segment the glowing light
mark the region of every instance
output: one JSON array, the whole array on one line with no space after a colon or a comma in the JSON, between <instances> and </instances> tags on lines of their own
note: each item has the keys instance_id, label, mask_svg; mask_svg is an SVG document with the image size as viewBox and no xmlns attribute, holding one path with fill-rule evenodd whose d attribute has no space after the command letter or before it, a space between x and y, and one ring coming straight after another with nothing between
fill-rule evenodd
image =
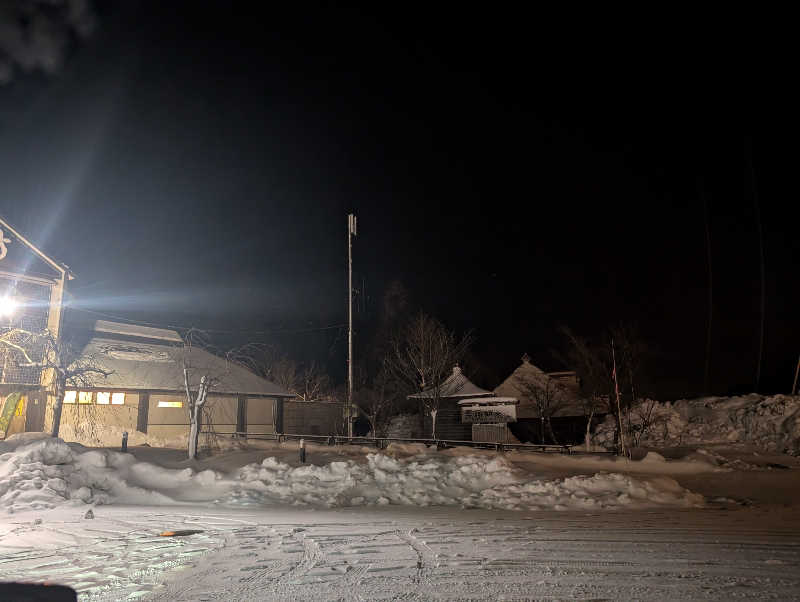
<instances>
[{"instance_id":1,"label":"glowing light","mask_svg":"<svg viewBox=\"0 0 800 602\"><path fill-rule=\"evenodd\" d=\"M0 316L5 317L9 317L13 315L17 310L19 306L18 302L13 298L9 296L0 297Z\"/></svg>"},{"instance_id":2,"label":"glowing light","mask_svg":"<svg viewBox=\"0 0 800 602\"><path fill-rule=\"evenodd\" d=\"M157 405L157 407L179 408L183 405L181 401L159 401Z\"/></svg>"}]
</instances>

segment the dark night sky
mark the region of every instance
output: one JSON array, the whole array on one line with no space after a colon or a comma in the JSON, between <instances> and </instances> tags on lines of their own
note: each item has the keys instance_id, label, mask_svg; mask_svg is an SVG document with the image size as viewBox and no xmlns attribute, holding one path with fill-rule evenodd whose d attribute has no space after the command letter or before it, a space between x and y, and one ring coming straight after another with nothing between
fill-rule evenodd
<instances>
[{"instance_id":1,"label":"dark night sky","mask_svg":"<svg viewBox=\"0 0 800 602\"><path fill-rule=\"evenodd\" d=\"M654 374L664 396L697 393L702 389L708 284L701 184L709 205L714 271L713 389L719 393L753 386L759 329L759 254L748 153L752 152L762 216L766 263L766 324L763 390L788 390L800 345L796 185L788 175L795 162L778 92L769 85L770 73L744 43L696 55L675 41L654 53L635 40L573 31L557 36L546 23L510 13L371 13L326 6L258 14L179 3L103 3L95 36L75 50L53 79L31 74L0 88L0 213L77 273L74 292L86 308L142 320L223 329L310 328L345 322L346 213L355 211L360 223L355 249L357 279L366 282L366 321L378 313L382 291L395 278L406 284L414 302L456 329L475 328L475 354L485 367L480 383L492 387L510 372L526 350L545 368L554 367L548 350L559 344L559 323L590 335L619 320L635 321L658 353ZM343 371L344 340L327 337L334 350L332 371Z\"/></svg>"}]
</instances>

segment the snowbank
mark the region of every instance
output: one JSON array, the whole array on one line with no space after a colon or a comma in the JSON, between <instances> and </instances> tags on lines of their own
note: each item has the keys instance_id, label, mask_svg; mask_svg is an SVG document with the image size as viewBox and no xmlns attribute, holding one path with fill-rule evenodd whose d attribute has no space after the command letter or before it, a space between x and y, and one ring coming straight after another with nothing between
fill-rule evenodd
<instances>
[{"instance_id":1,"label":"snowbank","mask_svg":"<svg viewBox=\"0 0 800 602\"><path fill-rule=\"evenodd\" d=\"M516 469L503 457L488 458L475 455L439 458L422 456L408 459L398 459L380 454L368 454L366 465L352 462L333 462L324 466L304 466L295 468L271 458L242 468L238 477L247 484L232 494L229 500L241 503L284 503L321 505L326 507L395 504L420 506L439 505L472 508L519 510L615 509L624 507L689 506L703 505L703 497L689 492L668 476L645 479L615 473L547 480L536 479Z\"/></svg>"},{"instance_id":2,"label":"snowbank","mask_svg":"<svg viewBox=\"0 0 800 602\"><path fill-rule=\"evenodd\" d=\"M228 476L213 470L169 469L136 460L133 455L104 450L92 450L59 439L23 437L0 443L0 507L10 513L51 508L65 504L107 504L112 503L162 505L190 502L258 505L283 504L332 507L395 504L419 506L441 505L471 508L526 510L612 509L669 506L683 507L703 505L703 497L684 489L668 476L642 478L615 473L603 473L559 479L539 479L517 468L504 458L481 455L439 456L434 452L403 459L375 453L366 456L366 463L351 460L334 461L322 466L308 465L293 467L270 457L259 463L248 464Z\"/></svg>"},{"instance_id":3,"label":"snowbank","mask_svg":"<svg viewBox=\"0 0 800 602\"><path fill-rule=\"evenodd\" d=\"M166 469L150 464L136 461L132 455L103 450L88 450L77 444L67 444L62 439L20 437L0 443L0 507L10 513L26 510L50 509L66 503L79 504L104 504L116 502L162 505L183 501L206 500L227 490L223 487L214 487L222 477L213 471L194 472L190 469Z\"/></svg>"},{"instance_id":4,"label":"snowbank","mask_svg":"<svg viewBox=\"0 0 800 602\"><path fill-rule=\"evenodd\" d=\"M764 396L752 394L738 397L711 397L654 404L650 425L639 444L647 446L675 446L744 443L752 444L769 451L800 455L800 396ZM595 442L609 447L613 446L615 424L613 417L609 416L604 423L598 426L595 435ZM643 423L642 414L635 409L631 414L631 421L635 429L640 429Z\"/></svg>"}]
</instances>

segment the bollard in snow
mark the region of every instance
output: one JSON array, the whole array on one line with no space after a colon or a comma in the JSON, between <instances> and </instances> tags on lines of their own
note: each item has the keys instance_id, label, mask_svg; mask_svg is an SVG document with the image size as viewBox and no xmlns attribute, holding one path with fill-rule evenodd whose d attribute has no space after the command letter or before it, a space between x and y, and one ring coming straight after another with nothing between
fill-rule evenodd
<instances>
[{"instance_id":1,"label":"bollard in snow","mask_svg":"<svg viewBox=\"0 0 800 602\"><path fill-rule=\"evenodd\" d=\"M300 439L300 447L299 451L300 455L300 462L305 464L306 460L306 452L304 439Z\"/></svg>"},{"instance_id":2,"label":"bollard in snow","mask_svg":"<svg viewBox=\"0 0 800 602\"><path fill-rule=\"evenodd\" d=\"M128 433L126 430L122 435L122 445L121 450L123 453L127 452L128 437Z\"/></svg>"}]
</instances>

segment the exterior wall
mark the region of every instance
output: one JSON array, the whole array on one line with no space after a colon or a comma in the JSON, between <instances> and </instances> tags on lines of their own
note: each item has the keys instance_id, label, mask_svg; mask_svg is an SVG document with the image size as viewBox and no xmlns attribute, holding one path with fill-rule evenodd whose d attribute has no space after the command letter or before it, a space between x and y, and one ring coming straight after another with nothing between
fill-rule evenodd
<instances>
[{"instance_id":1,"label":"exterior wall","mask_svg":"<svg viewBox=\"0 0 800 602\"><path fill-rule=\"evenodd\" d=\"M247 433L260 434L272 434L276 432L276 427L275 420L278 401L271 398L248 397L246 401L246 429Z\"/></svg>"},{"instance_id":2,"label":"exterior wall","mask_svg":"<svg viewBox=\"0 0 800 602\"><path fill-rule=\"evenodd\" d=\"M500 424L472 424L472 440L478 442L507 443L511 443L513 435L509 431L505 423Z\"/></svg>"},{"instance_id":3,"label":"exterior wall","mask_svg":"<svg viewBox=\"0 0 800 602\"><path fill-rule=\"evenodd\" d=\"M322 402L309 402L286 400L284 404L284 433L291 434L318 435L343 434L344 430L344 422L343 417L344 405L340 403Z\"/></svg>"},{"instance_id":4,"label":"exterior wall","mask_svg":"<svg viewBox=\"0 0 800 602\"><path fill-rule=\"evenodd\" d=\"M216 433L223 434L231 434L236 432L238 409L238 398L235 396L209 396L206 404L207 414L210 420L210 425ZM183 408L187 416L188 422L188 412Z\"/></svg>"},{"instance_id":5,"label":"exterior wall","mask_svg":"<svg viewBox=\"0 0 800 602\"><path fill-rule=\"evenodd\" d=\"M185 397L179 394L151 394L149 398L148 423L148 435L165 439L170 439L183 436L188 433L189 417ZM181 403L181 407L157 407L160 401Z\"/></svg>"},{"instance_id":6,"label":"exterior wall","mask_svg":"<svg viewBox=\"0 0 800 602\"><path fill-rule=\"evenodd\" d=\"M86 443L86 439L91 440L102 434L104 427L112 427L131 432L136 431L139 405L139 395L135 393L125 392L125 401L123 405L99 405L95 403L87 404L63 404L59 435L63 439L68 441L77 440ZM45 429L49 431L52 426L54 396L50 395L45 419Z\"/></svg>"},{"instance_id":7,"label":"exterior wall","mask_svg":"<svg viewBox=\"0 0 800 602\"><path fill-rule=\"evenodd\" d=\"M458 405L459 398L441 398L439 408L437 413L435 434L437 439L464 441L472 441L472 425L462 423L461 418L461 411ZM429 413L425 411L424 407L420 407L423 414L423 438L430 438L432 434L432 419Z\"/></svg>"}]
</instances>

